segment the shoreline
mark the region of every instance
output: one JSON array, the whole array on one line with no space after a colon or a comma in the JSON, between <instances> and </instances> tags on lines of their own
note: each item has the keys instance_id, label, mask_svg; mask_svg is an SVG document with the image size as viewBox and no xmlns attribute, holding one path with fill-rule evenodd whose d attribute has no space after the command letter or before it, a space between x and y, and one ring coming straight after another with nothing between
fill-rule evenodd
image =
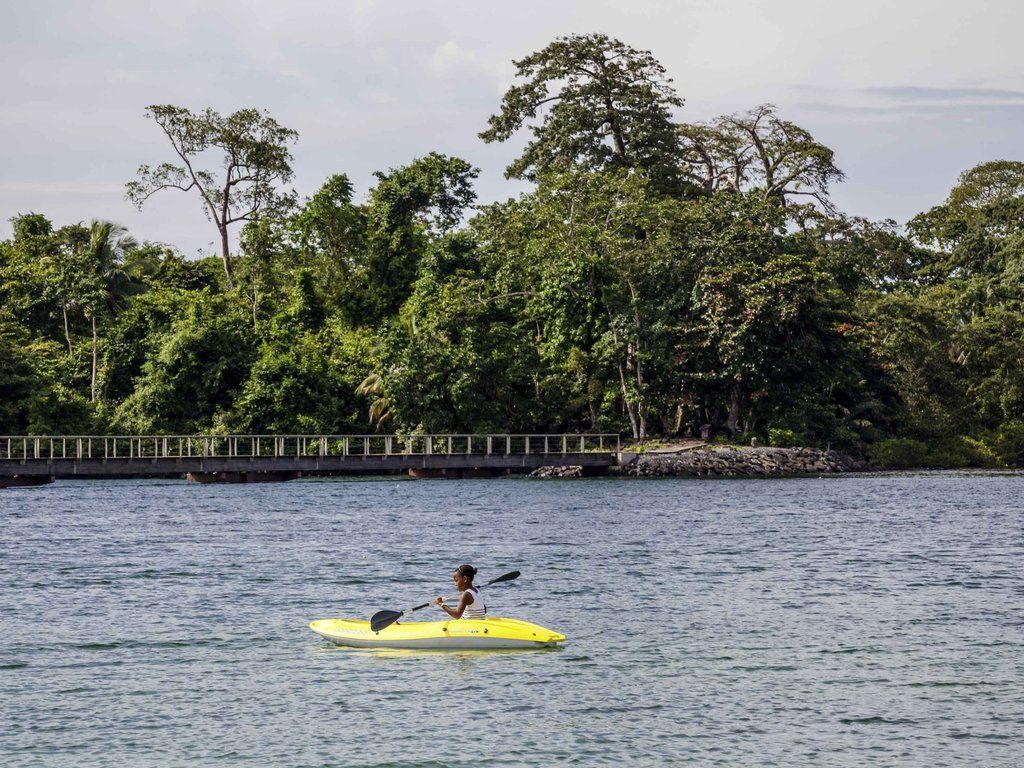
<instances>
[{"instance_id":1,"label":"shoreline","mask_svg":"<svg viewBox=\"0 0 1024 768\"><path fill-rule=\"evenodd\" d=\"M635 452L623 451L620 455L620 463L608 469L607 476L620 477L779 477L866 472L876 468L841 452L806 448L750 447L722 445L702 445L672 452ZM583 467L570 466L560 467L542 467L529 474L530 478L543 478L584 477Z\"/></svg>"}]
</instances>

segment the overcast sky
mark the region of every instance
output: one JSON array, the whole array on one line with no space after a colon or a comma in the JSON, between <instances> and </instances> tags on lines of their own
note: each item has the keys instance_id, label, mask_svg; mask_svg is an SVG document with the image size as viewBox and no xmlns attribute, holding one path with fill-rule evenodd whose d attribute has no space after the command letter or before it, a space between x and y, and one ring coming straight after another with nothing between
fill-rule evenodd
<instances>
[{"instance_id":1,"label":"overcast sky","mask_svg":"<svg viewBox=\"0 0 1024 768\"><path fill-rule=\"evenodd\" d=\"M460 155L482 169L478 189L481 202L507 197L522 188L502 177L516 146L483 144L477 137L512 79L512 60L539 49L558 35L600 31L652 52L664 64L686 103L678 118L689 123L771 102L833 149L849 179L835 190L835 199L846 212L904 221L942 199L960 172L976 163L997 158L1024 159L1021 142L1024 113L1024 4L1011 0L845 0L685 0L452 2L415 0L276 2L63 2L0 0L0 238L10 235L9 217L31 211L44 213L59 225L99 217L124 223L138 238L173 243L187 255L213 248L216 232L190 193L164 192L139 213L124 200L124 186L139 164L170 160L163 138L143 113L148 104L167 103L228 112L247 105L265 108L281 123L300 132L294 152L297 191L309 195L332 173L347 172L364 196L375 170L393 167L433 150Z\"/></svg>"}]
</instances>

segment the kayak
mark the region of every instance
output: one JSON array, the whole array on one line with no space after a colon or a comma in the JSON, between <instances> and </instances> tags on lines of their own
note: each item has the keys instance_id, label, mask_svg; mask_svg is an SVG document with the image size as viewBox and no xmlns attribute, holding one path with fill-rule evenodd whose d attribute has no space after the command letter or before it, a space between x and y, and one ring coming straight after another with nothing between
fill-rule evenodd
<instances>
[{"instance_id":1,"label":"kayak","mask_svg":"<svg viewBox=\"0 0 1024 768\"><path fill-rule=\"evenodd\" d=\"M316 633L340 646L367 648L387 648L441 650L482 649L508 649L554 647L565 640L564 635L533 623L511 618L494 617L481 619L468 619L422 622L396 622L375 633L371 630L369 621L353 619L324 619L312 621L309 626Z\"/></svg>"}]
</instances>

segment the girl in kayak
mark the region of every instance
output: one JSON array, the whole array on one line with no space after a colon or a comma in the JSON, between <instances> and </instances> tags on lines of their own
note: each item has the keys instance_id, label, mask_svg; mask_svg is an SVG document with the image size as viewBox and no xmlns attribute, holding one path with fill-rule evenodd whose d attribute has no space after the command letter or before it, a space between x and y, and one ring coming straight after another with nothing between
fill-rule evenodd
<instances>
[{"instance_id":1,"label":"girl in kayak","mask_svg":"<svg viewBox=\"0 0 1024 768\"><path fill-rule=\"evenodd\" d=\"M478 590L473 584L473 580L478 570L468 564L461 564L453 573L453 579L457 588L461 593L457 606L453 608L445 604L442 597L437 597L435 603L454 619L483 619L486 615L486 606Z\"/></svg>"}]
</instances>

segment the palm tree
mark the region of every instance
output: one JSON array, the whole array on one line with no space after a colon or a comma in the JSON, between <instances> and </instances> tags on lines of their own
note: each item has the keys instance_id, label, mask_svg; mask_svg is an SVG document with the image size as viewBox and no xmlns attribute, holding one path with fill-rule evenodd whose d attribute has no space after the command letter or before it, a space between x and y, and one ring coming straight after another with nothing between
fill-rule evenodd
<instances>
[{"instance_id":1,"label":"palm tree","mask_svg":"<svg viewBox=\"0 0 1024 768\"><path fill-rule=\"evenodd\" d=\"M138 243L123 226L108 221L94 220L90 223L87 255L93 284L89 304L92 334L91 400L96 401L97 355L97 314L103 306L112 313L122 309L128 296L141 292L144 288L126 268L124 262L127 255L138 247Z\"/></svg>"},{"instance_id":2,"label":"palm tree","mask_svg":"<svg viewBox=\"0 0 1024 768\"><path fill-rule=\"evenodd\" d=\"M371 426L375 426L376 430L380 431L383 427L392 417L390 406L390 400L385 396L382 376L376 373L370 373L356 390L356 394L373 398L369 408L369 420Z\"/></svg>"}]
</instances>

